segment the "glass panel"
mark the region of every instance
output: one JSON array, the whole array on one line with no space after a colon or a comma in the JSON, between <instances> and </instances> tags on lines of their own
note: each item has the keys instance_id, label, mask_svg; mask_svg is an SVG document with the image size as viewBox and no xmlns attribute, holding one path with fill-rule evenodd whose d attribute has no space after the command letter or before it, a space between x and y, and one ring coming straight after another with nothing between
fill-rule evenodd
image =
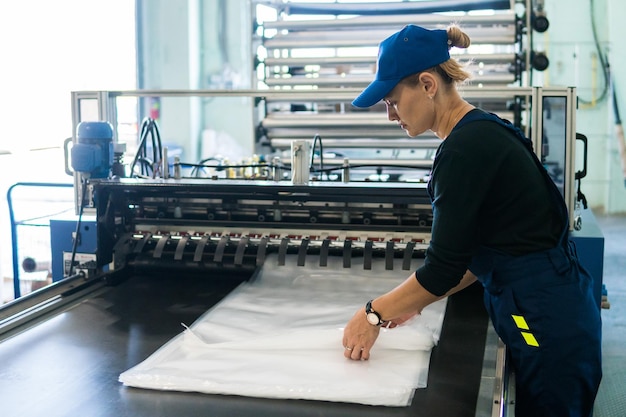
<instances>
[{"instance_id":1,"label":"glass panel","mask_svg":"<svg viewBox=\"0 0 626 417\"><path fill-rule=\"evenodd\" d=\"M99 121L98 100L96 99L80 99L79 104L79 117L81 122L86 121Z\"/></svg>"},{"instance_id":2,"label":"glass panel","mask_svg":"<svg viewBox=\"0 0 626 417\"><path fill-rule=\"evenodd\" d=\"M542 157L542 162L563 196L564 196L566 172L567 172L566 161L566 121L567 101L567 97L543 97L543 114Z\"/></svg>"}]
</instances>

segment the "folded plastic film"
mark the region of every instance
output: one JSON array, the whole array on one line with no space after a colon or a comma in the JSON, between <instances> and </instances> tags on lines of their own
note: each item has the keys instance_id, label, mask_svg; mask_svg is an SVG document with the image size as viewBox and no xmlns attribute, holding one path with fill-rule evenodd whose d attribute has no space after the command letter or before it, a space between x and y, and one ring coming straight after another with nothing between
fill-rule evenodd
<instances>
[{"instance_id":1,"label":"folded plastic film","mask_svg":"<svg viewBox=\"0 0 626 417\"><path fill-rule=\"evenodd\" d=\"M405 325L394 329L382 329L369 361L354 362L343 358L342 335L343 327L363 302L397 286L408 274L397 268L389 272L375 262L371 271L356 267L346 268L329 263L328 267L319 267L313 262L304 267L297 267L294 259L288 257L285 266L275 267L271 257L254 280L244 283L196 321L189 329L173 339L140 364L120 375L120 380L126 385L143 388L186 391L259 397L351 402L375 405L404 406L409 405L414 388L426 387L430 350L438 342L446 301L441 301L430 306L419 316ZM372 380L385 382L371 385Z\"/></svg>"}]
</instances>

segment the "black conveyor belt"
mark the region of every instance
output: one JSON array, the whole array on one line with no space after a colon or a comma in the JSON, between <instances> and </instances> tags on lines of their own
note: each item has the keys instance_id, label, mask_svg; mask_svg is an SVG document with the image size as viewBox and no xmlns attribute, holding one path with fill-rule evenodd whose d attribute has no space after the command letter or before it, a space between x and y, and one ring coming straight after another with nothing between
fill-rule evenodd
<instances>
[{"instance_id":1,"label":"black conveyor belt","mask_svg":"<svg viewBox=\"0 0 626 417\"><path fill-rule=\"evenodd\" d=\"M269 399L146 390L124 387L118 380L119 374L142 361L183 329L181 323L190 324L239 283L234 280L216 279L211 277L173 276L136 276L91 295L68 310L0 343L0 414L7 417L106 416L158 417L163 416L255 416L342 417L415 416L474 416L480 381L488 321L481 302L481 288L474 286L450 298L439 345L432 352L428 388L417 390L411 406L398 408L379 407L342 403ZM339 344L337 355L343 354ZM386 381L372 381L383 385Z\"/></svg>"}]
</instances>

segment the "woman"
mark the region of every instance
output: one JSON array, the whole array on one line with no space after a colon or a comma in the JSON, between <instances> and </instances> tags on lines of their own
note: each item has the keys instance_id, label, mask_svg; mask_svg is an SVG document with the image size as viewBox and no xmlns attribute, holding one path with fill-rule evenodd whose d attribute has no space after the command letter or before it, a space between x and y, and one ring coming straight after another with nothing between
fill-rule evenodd
<instances>
[{"instance_id":1,"label":"woman","mask_svg":"<svg viewBox=\"0 0 626 417\"><path fill-rule=\"evenodd\" d=\"M412 137L431 129L442 141L436 155L428 187L433 209L433 227L424 265L393 290L366 303L347 324L343 336L344 356L354 360L367 360L382 325L397 326L432 302L461 290L477 280L485 287L485 305L498 334L507 345L516 378L516 416L590 416L601 377L601 327L599 307L593 296L591 278L581 266L568 240L568 218L566 206L558 190L533 152L529 140L507 122L472 106L459 95L456 86L470 77L449 54L449 47L468 47L471 39L456 26L443 30L428 30L411 24L380 43L376 78L352 103L358 107L369 107L384 99L389 120L395 121Z\"/></svg>"}]
</instances>

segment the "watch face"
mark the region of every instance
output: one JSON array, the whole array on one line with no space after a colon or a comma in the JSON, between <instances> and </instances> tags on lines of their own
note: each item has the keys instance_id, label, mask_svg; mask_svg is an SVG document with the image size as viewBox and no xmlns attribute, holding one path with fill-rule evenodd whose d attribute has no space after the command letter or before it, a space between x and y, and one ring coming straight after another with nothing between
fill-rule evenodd
<instances>
[{"instance_id":1,"label":"watch face","mask_svg":"<svg viewBox=\"0 0 626 417\"><path fill-rule=\"evenodd\" d=\"M366 316L368 322L373 325L378 325L380 321L379 317L374 313L368 313Z\"/></svg>"}]
</instances>

